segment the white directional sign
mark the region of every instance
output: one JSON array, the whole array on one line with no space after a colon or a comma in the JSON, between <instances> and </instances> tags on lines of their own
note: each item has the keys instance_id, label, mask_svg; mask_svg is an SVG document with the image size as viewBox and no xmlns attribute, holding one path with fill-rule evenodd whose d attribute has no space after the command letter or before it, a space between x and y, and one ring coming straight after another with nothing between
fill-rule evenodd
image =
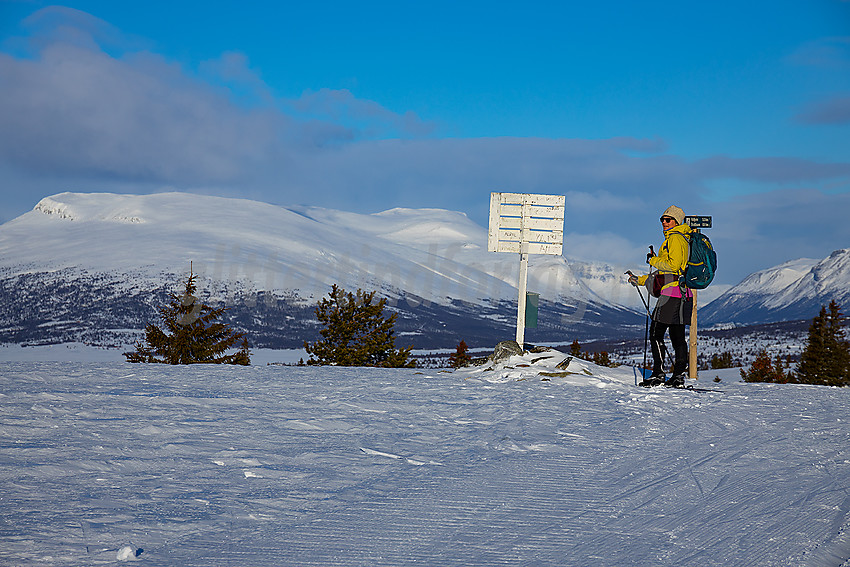
<instances>
[{"instance_id":1,"label":"white directional sign","mask_svg":"<svg viewBox=\"0 0 850 567\"><path fill-rule=\"evenodd\" d=\"M488 244L488 251L520 253L520 267L518 281L518 304L516 340L521 348L524 344L525 312L526 308L528 254L540 254L561 255L563 250L563 236L565 196L491 192Z\"/></svg>"},{"instance_id":2,"label":"white directional sign","mask_svg":"<svg viewBox=\"0 0 850 567\"><path fill-rule=\"evenodd\" d=\"M491 193L488 247L488 251L521 253L561 255L563 250L563 233L565 196L509 193ZM527 248L523 249L523 244L527 244Z\"/></svg>"}]
</instances>

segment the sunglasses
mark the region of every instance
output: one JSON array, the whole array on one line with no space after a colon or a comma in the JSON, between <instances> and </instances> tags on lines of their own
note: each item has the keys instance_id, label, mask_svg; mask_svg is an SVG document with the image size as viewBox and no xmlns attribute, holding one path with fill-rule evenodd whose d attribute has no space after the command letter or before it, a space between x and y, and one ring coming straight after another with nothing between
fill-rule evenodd
<instances>
[{"instance_id":1,"label":"sunglasses","mask_svg":"<svg viewBox=\"0 0 850 567\"><path fill-rule=\"evenodd\" d=\"M664 223L673 222L675 221L675 218L665 216L660 218L660 222Z\"/></svg>"}]
</instances>

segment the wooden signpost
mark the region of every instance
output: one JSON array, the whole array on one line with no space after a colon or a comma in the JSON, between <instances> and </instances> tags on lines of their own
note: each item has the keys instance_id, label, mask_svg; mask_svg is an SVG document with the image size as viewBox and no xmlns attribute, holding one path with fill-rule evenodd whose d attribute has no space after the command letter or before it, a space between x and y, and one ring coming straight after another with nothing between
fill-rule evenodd
<instances>
[{"instance_id":1,"label":"wooden signpost","mask_svg":"<svg viewBox=\"0 0 850 567\"><path fill-rule=\"evenodd\" d=\"M689 379L697 380L697 358L698 352L697 331L698 313L697 293L697 289L692 289L693 297L693 304L692 313L689 331ZM712 228L712 216L686 216L685 221L695 232L699 232L701 228Z\"/></svg>"},{"instance_id":2,"label":"wooden signpost","mask_svg":"<svg viewBox=\"0 0 850 567\"><path fill-rule=\"evenodd\" d=\"M516 340L521 348L524 344L524 337L527 288L528 254L562 255L563 249L563 233L565 200L564 196L509 193L495 193L491 193L488 244L488 251L520 253L520 265L518 281L518 303Z\"/></svg>"}]
</instances>

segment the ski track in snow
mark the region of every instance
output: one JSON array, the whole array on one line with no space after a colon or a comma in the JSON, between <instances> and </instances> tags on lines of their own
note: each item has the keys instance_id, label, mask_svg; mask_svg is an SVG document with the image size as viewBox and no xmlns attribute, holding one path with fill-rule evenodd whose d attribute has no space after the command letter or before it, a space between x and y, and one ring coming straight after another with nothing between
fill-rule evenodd
<instances>
[{"instance_id":1,"label":"ski track in snow","mask_svg":"<svg viewBox=\"0 0 850 567\"><path fill-rule=\"evenodd\" d=\"M0 363L0 481L0 565L104 565L123 560L163 566L224 565L488 565L766 565L847 566L850 555L850 389L721 383L722 394L636 388L629 370L603 369L574 360L565 374L544 379L536 372L548 362L537 357L500 367L442 371L265 366L243 367L30 362Z\"/></svg>"}]
</instances>

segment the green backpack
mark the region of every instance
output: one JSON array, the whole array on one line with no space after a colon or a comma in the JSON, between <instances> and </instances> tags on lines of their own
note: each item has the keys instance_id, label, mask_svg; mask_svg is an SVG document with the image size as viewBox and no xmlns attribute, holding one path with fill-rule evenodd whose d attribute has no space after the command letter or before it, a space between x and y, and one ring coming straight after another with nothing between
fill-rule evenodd
<instances>
[{"instance_id":1,"label":"green backpack","mask_svg":"<svg viewBox=\"0 0 850 567\"><path fill-rule=\"evenodd\" d=\"M701 232L691 232L689 238L685 237L689 243L689 256L688 263L680 280L681 284L692 289L705 289L713 280L717 264L717 257L709 238Z\"/></svg>"}]
</instances>

